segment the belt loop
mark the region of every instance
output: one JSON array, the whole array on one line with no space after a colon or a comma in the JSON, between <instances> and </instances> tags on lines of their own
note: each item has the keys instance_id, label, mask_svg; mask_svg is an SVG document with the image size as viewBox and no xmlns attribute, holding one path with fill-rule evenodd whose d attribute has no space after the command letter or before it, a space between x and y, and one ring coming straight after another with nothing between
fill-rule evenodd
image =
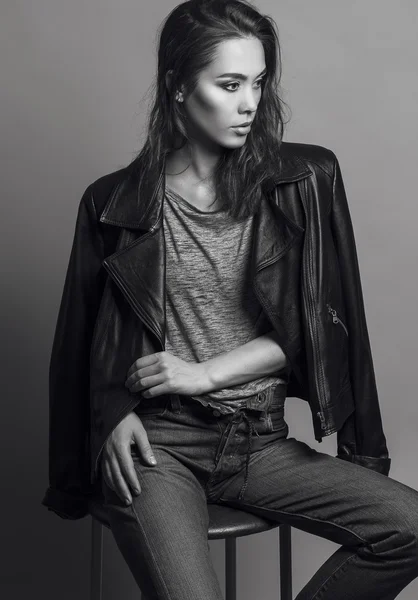
<instances>
[{"instance_id":1,"label":"belt loop","mask_svg":"<svg viewBox=\"0 0 418 600\"><path fill-rule=\"evenodd\" d=\"M275 411L277 408L282 409L284 406L287 394L287 385L281 382L277 382L279 383L273 385L270 389L269 412L274 407Z\"/></svg>"}]
</instances>

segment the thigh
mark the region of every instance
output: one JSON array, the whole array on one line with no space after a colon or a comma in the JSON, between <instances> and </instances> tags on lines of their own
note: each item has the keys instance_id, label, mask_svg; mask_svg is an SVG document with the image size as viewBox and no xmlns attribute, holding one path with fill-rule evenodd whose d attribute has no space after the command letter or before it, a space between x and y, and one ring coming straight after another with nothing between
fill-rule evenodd
<instances>
[{"instance_id":1,"label":"thigh","mask_svg":"<svg viewBox=\"0 0 418 600\"><path fill-rule=\"evenodd\" d=\"M132 456L142 491L138 496L134 496L131 505L126 506L116 493L102 480L102 486L114 538L142 592L149 598L180 600L200 598L207 600L222 600L222 594L210 557L208 539L208 529L209 521L206 498L203 487L192 472L176 458L159 446L153 448L157 463L154 467L145 465L136 447L131 447Z\"/></svg>"},{"instance_id":2,"label":"thigh","mask_svg":"<svg viewBox=\"0 0 418 600\"><path fill-rule=\"evenodd\" d=\"M219 495L219 502L237 506L270 519L286 523L339 544L358 545L379 543L379 551L384 550L383 544L391 545L389 532L410 532L412 545L418 537L418 492L405 484L359 465L317 451L305 443L291 437L279 440L264 450L252 455L249 465L248 484L243 499L237 500L245 475L244 470L237 476L225 484Z\"/></svg>"}]
</instances>

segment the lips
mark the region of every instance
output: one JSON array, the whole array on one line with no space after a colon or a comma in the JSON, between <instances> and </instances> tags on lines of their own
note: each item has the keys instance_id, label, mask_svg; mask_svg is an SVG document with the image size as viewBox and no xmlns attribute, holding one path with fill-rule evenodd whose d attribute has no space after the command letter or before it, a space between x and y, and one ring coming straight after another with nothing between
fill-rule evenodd
<instances>
[{"instance_id":1,"label":"lips","mask_svg":"<svg viewBox=\"0 0 418 600\"><path fill-rule=\"evenodd\" d=\"M251 122L244 123L233 127L246 127L252 124L252 120Z\"/></svg>"}]
</instances>

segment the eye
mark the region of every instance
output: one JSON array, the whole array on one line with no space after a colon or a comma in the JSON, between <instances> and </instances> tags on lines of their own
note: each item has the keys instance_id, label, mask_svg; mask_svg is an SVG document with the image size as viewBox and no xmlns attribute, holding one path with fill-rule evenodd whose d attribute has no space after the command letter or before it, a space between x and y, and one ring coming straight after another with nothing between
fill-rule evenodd
<instances>
[{"instance_id":1,"label":"eye","mask_svg":"<svg viewBox=\"0 0 418 600\"><path fill-rule=\"evenodd\" d=\"M222 87L228 91L230 92L234 92L238 89L236 88L232 90L228 88L231 86L239 85L239 82L232 82L232 83L220 86ZM265 76L264 76L255 82L259 84L257 87L260 89L265 81Z\"/></svg>"}]
</instances>

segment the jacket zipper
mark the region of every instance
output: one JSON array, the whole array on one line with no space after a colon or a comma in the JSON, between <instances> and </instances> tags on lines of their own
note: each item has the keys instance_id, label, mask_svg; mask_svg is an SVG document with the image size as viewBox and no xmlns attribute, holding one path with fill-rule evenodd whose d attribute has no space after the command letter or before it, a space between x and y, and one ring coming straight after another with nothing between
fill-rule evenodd
<instances>
[{"instance_id":1,"label":"jacket zipper","mask_svg":"<svg viewBox=\"0 0 418 600\"><path fill-rule=\"evenodd\" d=\"M310 313L309 326L314 352L314 364L316 360L316 367L314 370L316 376L314 378L320 406L322 409L321 398L325 396L325 390L324 381L325 379L323 366L320 355L318 338L314 324L316 325L315 308L313 297L313 288L309 272L307 279L308 279L309 289L310 294L306 298ZM325 430L326 426L324 412L321 410L316 413L321 422L321 429Z\"/></svg>"},{"instance_id":2,"label":"jacket zipper","mask_svg":"<svg viewBox=\"0 0 418 600\"><path fill-rule=\"evenodd\" d=\"M344 329L347 336L349 335L348 332L348 331L345 325L337 315L337 311L331 307L332 306L328 303L327 305L328 311L331 315L332 314L334 324L338 324L339 323Z\"/></svg>"},{"instance_id":3,"label":"jacket zipper","mask_svg":"<svg viewBox=\"0 0 418 600\"><path fill-rule=\"evenodd\" d=\"M323 364L320 355L316 324L315 304L314 299L314 293L311 275L313 272L311 246L311 244L308 249L308 255L307 264L309 268L307 276L308 288L308 295L305 294L305 289L303 286L303 296L309 309L310 317L308 321L313 347L314 367L314 376L319 405L322 410L316 412L321 422L321 429L326 430L325 417L322 404L322 398L325 398L325 387L324 383L325 379Z\"/></svg>"}]
</instances>

